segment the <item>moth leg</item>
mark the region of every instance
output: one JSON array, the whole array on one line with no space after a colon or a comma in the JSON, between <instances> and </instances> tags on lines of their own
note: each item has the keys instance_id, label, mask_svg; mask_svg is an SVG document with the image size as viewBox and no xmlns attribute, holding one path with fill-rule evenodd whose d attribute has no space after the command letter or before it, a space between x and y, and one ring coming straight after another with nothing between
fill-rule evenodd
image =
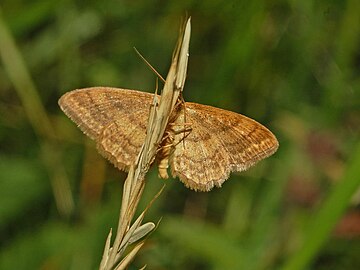
<instances>
[{"instance_id":1,"label":"moth leg","mask_svg":"<svg viewBox=\"0 0 360 270\"><path fill-rule=\"evenodd\" d=\"M169 126L170 126L169 130L166 131L164 136L158 149L157 150L157 155L159 159L158 172L158 176L161 178L166 179L169 177L167 171L167 170L169 166L169 158L176 146L181 142L191 133L192 129L191 127L185 127L187 126L191 126L191 124L189 123L180 124L170 123ZM179 142L175 142L175 135L179 135L177 134L184 134L184 135ZM183 128L176 130L173 128L177 126L181 126Z\"/></svg>"},{"instance_id":2,"label":"moth leg","mask_svg":"<svg viewBox=\"0 0 360 270\"><path fill-rule=\"evenodd\" d=\"M175 132L177 131L172 128L177 127L185 126L183 127L190 126L191 128L192 124L193 123L187 122L183 123L169 123L168 125L173 132Z\"/></svg>"},{"instance_id":3,"label":"moth leg","mask_svg":"<svg viewBox=\"0 0 360 270\"><path fill-rule=\"evenodd\" d=\"M158 149L157 147L156 153L158 153L163 149L166 147L171 146L173 141L173 137L170 133L169 131L165 131L165 137L164 135L160 143Z\"/></svg>"},{"instance_id":4,"label":"moth leg","mask_svg":"<svg viewBox=\"0 0 360 270\"><path fill-rule=\"evenodd\" d=\"M156 154L159 161L158 170L158 176L163 179L167 179L169 177L167 171L167 170L169 166L169 157L172 151L174 140L174 136L173 132L168 130L169 131L165 131L165 136L163 137L161 142L157 150L157 154Z\"/></svg>"},{"instance_id":5,"label":"moth leg","mask_svg":"<svg viewBox=\"0 0 360 270\"><path fill-rule=\"evenodd\" d=\"M183 134L182 138L177 142L175 142L174 147L178 145L179 143L183 142L183 146L185 149L185 139L189 136L192 131L192 123L184 123L182 124L172 123L168 125L170 125L173 127L171 128L174 135ZM176 130L173 128L177 126L183 126L183 128Z\"/></svg>"}]
</instances>

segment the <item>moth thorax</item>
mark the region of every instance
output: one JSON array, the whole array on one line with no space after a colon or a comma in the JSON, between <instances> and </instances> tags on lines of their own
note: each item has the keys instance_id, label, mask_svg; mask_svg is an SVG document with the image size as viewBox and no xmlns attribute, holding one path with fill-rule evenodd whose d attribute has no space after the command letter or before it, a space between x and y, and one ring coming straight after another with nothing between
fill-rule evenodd
<instances>
[{"instance_id":1,"label":"moth thorax","mask_svg":"<svg viewBox=\"0 0 360 270\"><path fill-rule=\"evenodd\" d=\"M159 161L158 170L159 168L158 175L159 177L165 179L169 178L167 171L167 170L169 166L169 159L173 149L174 145L174 137L172 133L173 132L166 132L162 142L160 146L159 151L157 156Z\"/></svg>"}]
</instances>

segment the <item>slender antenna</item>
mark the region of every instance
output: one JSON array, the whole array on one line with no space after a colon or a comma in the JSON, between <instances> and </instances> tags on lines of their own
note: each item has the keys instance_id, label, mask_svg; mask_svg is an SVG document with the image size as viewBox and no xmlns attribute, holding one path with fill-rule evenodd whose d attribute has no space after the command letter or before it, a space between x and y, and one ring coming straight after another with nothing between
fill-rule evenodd
<instances>
[{"instance_id":1,"label":"slender antenna","mask_svg":"<svg viewBox=\"0 0 360 270\"><path fill-rule=\"evenodd\" d=\"M156 88L155 93L157 96L158 90L158 76L156 79Z\"/></svg>"},{"instance_id":2,"label":"slender antenna","mask_svg":"<svg viewBox=\"0 0 360 270\"><path fill-rule=\"evenodd\" d=\"M165 80L156 70L145 58L146 57L142 56L140 52L134 47L133 47L135 51L138 55L148 66L158 77L159 78L161 79L164 84L165 82Z\"/></svg>"}]
</instances>

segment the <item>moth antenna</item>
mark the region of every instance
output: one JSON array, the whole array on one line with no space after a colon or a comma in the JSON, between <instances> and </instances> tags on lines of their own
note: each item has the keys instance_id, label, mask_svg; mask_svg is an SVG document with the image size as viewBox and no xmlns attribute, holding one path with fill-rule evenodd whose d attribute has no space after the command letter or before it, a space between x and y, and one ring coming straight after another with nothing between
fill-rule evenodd
<instances>
[{"instance_id":1,"label":"moth antenna","mask_svg":"<svg viewBox=\"0 0 360 270\"><path fill-rule=\"evenodd\" d=\"M158 76L156 79L156 82L155 95L159 94L158 93Z\"/></svg>"},{"instance_id":2,"label":"moth antenna","mask_svg":"<svg viewBox=\"0 0 360 270\"><path fill-rule=\"evenodd\" d=\"M138 55L146 64L157 76L159 78L160 78L163 83L165 83L165 79L161 76L159 72L156 71L156 70L145 58L136 48L137 47L133 47L135 51Z\"/></svg>"}]
</instances>

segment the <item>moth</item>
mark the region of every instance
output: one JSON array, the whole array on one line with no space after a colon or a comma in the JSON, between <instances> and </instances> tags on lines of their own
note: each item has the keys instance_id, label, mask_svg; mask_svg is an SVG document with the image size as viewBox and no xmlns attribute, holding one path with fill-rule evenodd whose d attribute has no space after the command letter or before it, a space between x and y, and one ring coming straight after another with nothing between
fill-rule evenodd
<instances>
[{"instance_id":1,"label":"moth","mask_svg":"<svg viewBox=\"0 0 360 270\"><path fill-rule=\"evenodd\" d=\"M199 191L209 191L215 186L220 187L225 180L229 178L231 172L242 171L246 170L261 160L273 154L277 149L279 144L274 134L261 124L243 115L233 112L210 106L189 102L178 102L170 117L162 142L158 147L157 158L160 178L168 178L167 170L170 165L172 177L178 177L187 187ZM105 87L91 87L93 88L78 89L64 94L59 101L59 105L66 115L74 121L85 134L95 141L99 152L120 170L128 171L130 167L135 161L146 136L146 129L154 94L134 90Z\"/></svg>"}]
</instances>

